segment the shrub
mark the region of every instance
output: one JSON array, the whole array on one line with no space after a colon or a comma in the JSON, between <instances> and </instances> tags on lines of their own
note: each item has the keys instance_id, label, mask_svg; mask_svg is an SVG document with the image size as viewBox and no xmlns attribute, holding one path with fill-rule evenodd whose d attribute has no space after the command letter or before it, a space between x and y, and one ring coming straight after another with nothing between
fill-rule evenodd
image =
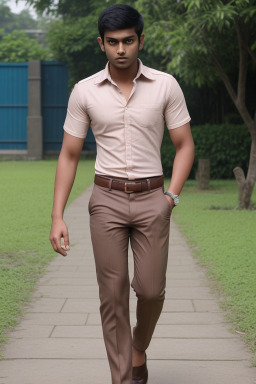
<instances>
[{"instance_id":1,"label":"shrub","mask_svg":"<svg viewBox=\"0 0 256 384\"><path fill-rule=\"evenodd\" d=\"M192 133L195 144L195 159L189 178L195 178L195 175L199 158L209 158L211 163L211 179L233 179L233 170L236 166L240 166L246 172L247 172L249 160L251 140L249 133L246 127L242 125L231 125L229 124L213 125L206 124L201 126L192 126ZM163 170L165 177L171 177L172 167L175 154L175 149L170 140L169 134L167 128L165 131L161 151Z\"/></svg>"}]
</instances>

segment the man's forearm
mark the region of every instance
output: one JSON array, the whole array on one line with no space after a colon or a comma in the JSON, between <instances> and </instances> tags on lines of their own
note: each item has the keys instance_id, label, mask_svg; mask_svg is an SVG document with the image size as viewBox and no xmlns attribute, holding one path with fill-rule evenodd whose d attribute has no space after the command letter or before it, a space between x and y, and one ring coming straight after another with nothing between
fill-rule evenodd
<instances>
[{"instance_id":1,"label":"man's forearm","mask_svg":"<svg viewBox=\"0 0 256 384\"><path fill-rule=\"evenodd\" d=\"M173 166L172 176L170 184L168 188L168 191L173 193L179 195L188 177L193 164L194 156L194 147L193 142L176 150L176 153L174 161Z\"/></svg>"},{"instance_id":2,"label":"man's forearm","mask_svg":"<svg viewBox=\"0 0 256 384\"><path fill-rule=\"evenodd\" d=\"M74 156L69 158L66 154L61 153L58 162L57 166L55 182L54 191L54 198L52 214L52 218L62 218L63 216L64 209L73 185L76 173L78 161L79 161L79 157Z\"/></svg>"}]
</instances>

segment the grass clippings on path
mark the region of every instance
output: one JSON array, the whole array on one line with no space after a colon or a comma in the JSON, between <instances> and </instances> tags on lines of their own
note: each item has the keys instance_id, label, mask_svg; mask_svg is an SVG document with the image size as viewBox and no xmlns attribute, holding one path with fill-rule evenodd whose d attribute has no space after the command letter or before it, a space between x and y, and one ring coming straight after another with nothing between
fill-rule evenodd
<instances>
[{"instance_id":1,"label":"grass clippings on path","mask_svg":"<svg viewBox=\"0 0 256 384\"><path fill-rule=\"evenodd\" d=\"M51 214L55 173L57 160L30 162L0 162L0 257L0 343L6 340L6 332L16 324L22 312L22 305L27 302L38 278L49 261L56 255L52 249L49 240L49 234L51 222ZM94 160L80 160L76 178L68 204L93 182L94 170Z\"/></svg>"},{"instance_id":2,"label":"grass clippings on path","mask_svg":"<svg viewBox=\"0 0 256 384\"><path fill-rule=\"evenodd\" d=\"M173 218L190 243L195 248L194 252L198 257L203 265L207 266L211 279L215 281L223 296L224 300L220 306L228 312L228 318L234 325L234 330L242 334L253 352L256 352L256 235L256 210L249 211L236 209L238 198L237 185L235 181L221 181L211 181L209 190L203 191L198 190L194 181L187 181L180 198L180 205L173 212ZM254 205L256 202L256 189L252 198Z\"/></svg>"}]
</instances>

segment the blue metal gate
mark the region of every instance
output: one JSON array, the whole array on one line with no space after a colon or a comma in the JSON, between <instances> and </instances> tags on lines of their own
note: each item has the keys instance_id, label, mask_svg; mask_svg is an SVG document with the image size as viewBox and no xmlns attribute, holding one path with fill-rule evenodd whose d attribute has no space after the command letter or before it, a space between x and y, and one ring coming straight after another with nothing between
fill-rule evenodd
<instances>
[{"instance_id":1,"label":"blue metal gate","mask_svg":"<svg viewBox=\"0 0 256 384\"><path fill-rule=\"evenodd\" d=\"M53 151L60 150L63 134L63 124L65 119L68 100L69 95L68 90L68 72L66 66L57 62L41 62L41 82L42 98L41 102L42 107L43 127L43 145L44 151Z\"/></svg>"},{"instance_id":2,"label":"blue metal gate","mask_svg":"<svg viewBox=\"0 0 256 384\"><path fill-rule=\"evenodd\" d=\"M0 150L27 150L27 127L28 105L28 63L0 63ZM68 84L68 71L64 64L57 62L41 62L41 105L43 125L43 147L44 151L59 151L61 147L63 135L63 126L66 114L69 95ZM95 140L90 128L84 144L83 149L90 150L95 150Z\"/></svg>"},{"instance_id":3,"label":"blue metal gate","mask_svg":"<svg viewBox=\"0 0 256 384\"><path fill-rule=\"evenodd\" d=\"M27 125L28 103L28 63L0 63L0 140L0 150L7 150L13 149L17 150L25 150L27 147Z\"/></svg>"},{"instance_id":4,"label":"blue metal gate","mask_svg":"<svg viewBox=\"0 0 256 384\"><path fill-rule=\"evenodd\" d=\"M66 114L69 95L68 86L68 72L66 66L58 62L42 62L41 65L42 91L42 106L43 128L43 145L44 151L59 151L61 147L63 135L63 126ZM90 128L84 144L84 149L91 150L95 150L95 140Z\"/></svg>"}]
</instances>

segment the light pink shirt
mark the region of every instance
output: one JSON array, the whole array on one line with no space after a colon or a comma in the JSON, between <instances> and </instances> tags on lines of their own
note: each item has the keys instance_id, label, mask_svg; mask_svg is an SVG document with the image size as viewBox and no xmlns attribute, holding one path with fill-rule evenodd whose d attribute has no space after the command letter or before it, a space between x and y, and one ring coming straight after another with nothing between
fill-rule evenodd
<instances>
[{"instance_id":1,"label":"light pink shirt","mask_svg":"<svg viewBox=\"0 0 256 384\"><path fill-rule=\"evenodd\" d=\"M160 151L165 123L169 129L178 128L191 120L189 115L181 88L173 76L147 67L139 60L139 70L134 80L134 84L128 103L118 87L111 78L107 64L105 69L77 83L72 92L69 100L67 114L63 129L71 135L81 138L85 138L90 124L96 141L97 149L97 156L95 166L95 173L101 175L108 175L131 179L135 179L155 176L163 174L162 169Z\"/></svg>"}]
</instances>

